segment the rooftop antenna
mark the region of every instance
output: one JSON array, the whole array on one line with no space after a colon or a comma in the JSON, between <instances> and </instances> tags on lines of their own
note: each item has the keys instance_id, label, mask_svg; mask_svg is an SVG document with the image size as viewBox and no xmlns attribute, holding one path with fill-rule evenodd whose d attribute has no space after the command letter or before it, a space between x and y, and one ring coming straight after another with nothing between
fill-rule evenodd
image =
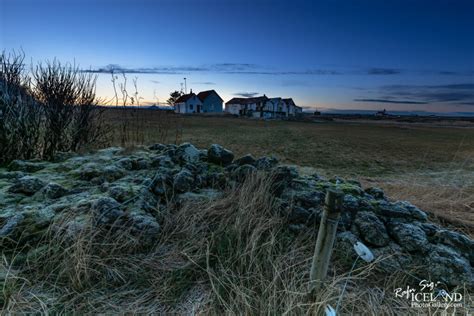
<instances>
[{"instance_id":1,"label":"rooftop antenna","mask_svg":"<svg viewBox=\"0 0 474 316\"><path fill-rule=\"evenodd\" d=\"M180 83L181 87L181 91L180 89L181 93L183 93L183 83Z\"/></svg>"},{"instance_id":2,"label":"rooftop antenna","mask_svg":"<svg viewBox=\"0 0 474 316\"><path fill-rule=\"evenodd\" d=\"M187 94L187 89L186 78L184 78L185 94Z\"/></svg>"}]
</instances>

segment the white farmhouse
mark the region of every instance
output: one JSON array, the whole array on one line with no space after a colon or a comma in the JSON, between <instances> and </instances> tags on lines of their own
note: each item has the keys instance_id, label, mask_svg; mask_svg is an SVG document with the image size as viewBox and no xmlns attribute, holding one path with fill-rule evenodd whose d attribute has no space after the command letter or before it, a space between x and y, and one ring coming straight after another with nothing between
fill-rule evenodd
<instances>
[{"instance_id":1,"label":"white farmhouse","mask_svg":"<svg viewBox=\"0 0 474 316\"><path fill-rule=\"evenodd\" d=\"M228 101L225 105L225 111L231 114L242 116L254 116L260 109L264 107L266 103L269 99L264 95L264 96L248 98L234 98Z\"/></svg>"},{"instance_id":2,"label":"white farmhouse","mask_svg":"<svg viewBox=\"0 0 474 316\"><path fill-rule=\"evenodd\" d=\"M191 93L183 95L176 100L174 105L176 113L186 114L191 113L215 113L222 112L222 99L215 90L202 91L198 95L194 94L191 89Z\"/></svg>"},{"instance_id":3,"label":"white farmhouse","mask_svg":"<svg viewBox=\"0 0 474 316\"><path fill-rule=\"evenodd\" d=\"M225 104L225 112L236 115L258 118L282 118L295 116L302 112L302 108L297 106L291 98L283 99L279 97L269 98L265 94L264 96L248 98L233 98Z\"/></svg>"},{"instance_id":4,"label":"white farmhouse","mask_svg":"<svg viewBox=\"0 0 474 316\"><path fill-rule=\"evenodd\" d=\"M202 102L192 90L189 94L185 94L178 98L175 102L175 112L178 113L184 114L191 113L199 113L201 112Z\"/></svg>"},{"instance_id":5,"label":"white farmhouse","mask_svg":"<svg viewBox=\"0 0 474 316\"><path fill-rule=\"evenodd\" d=\"M287 116L296 116L302 113L302 108L296 105L292 98L284 98L283 101L286 105Z\"/></svg>"}]
</instances>

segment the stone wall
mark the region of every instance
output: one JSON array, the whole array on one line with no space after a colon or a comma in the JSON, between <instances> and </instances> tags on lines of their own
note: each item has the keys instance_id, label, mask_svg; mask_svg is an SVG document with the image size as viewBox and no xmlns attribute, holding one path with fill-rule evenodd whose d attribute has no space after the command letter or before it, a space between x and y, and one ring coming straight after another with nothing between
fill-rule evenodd
<instances>
[{"instance_id":1,"label":"stone wall","mask_svg":"<svg viewBox=\"0 0 474 316\"><path fill-rule=\"evenodd\" d=\"M128 153L123 148L109 148L86 155L58 154L54 162L34 161L14 161L5 169L0 169L0 244L5 254L16 249L23 249L24 255L37 250L35 246L45 233L55 229L55 223L62 220L64 233L73 238L87 225L91 224L100 227L128 227L130 233L139 237L144 247L152 246L160 233L160 222L167 208L171 205L219 198L225 188L238 185L250 174L258 172L268 173L273 184L273 192L280 206L274 211L287 220L289 230L296 234L308 229L317 229L321 217L326 188L337 188L344 192L343 210L337 235L336 248L351 257L356 257L351 245L360 240L368 246L379 259L380 268L390 272L418 267L418 277L443 282L450 286L464 285L473 286L474 242L464 234L449 230L429 222L425 212L405 201L390 201L379 188L362 188L359 182L339 178L325 179L317 175L300 175L296 166L283 166L273 157L254 158L251 154L235 159L232 152L216 144L207 149L199 149L188 142L179 146L157 144Z\"/></svg>"}]
</instances>

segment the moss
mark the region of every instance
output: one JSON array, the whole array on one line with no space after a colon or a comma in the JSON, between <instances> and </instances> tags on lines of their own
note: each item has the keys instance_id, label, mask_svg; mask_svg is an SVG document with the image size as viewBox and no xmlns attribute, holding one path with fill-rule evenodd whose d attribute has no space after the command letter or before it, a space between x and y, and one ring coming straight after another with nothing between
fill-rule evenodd
<instances>
[{"instance_id":1,"label":"moss","mask_svg":"<svg viewBox=\"0 0 474 316\"><path fill-rule=\"evenodd\" d=\"M208 167L208 171L211 173L219 173L223 172L224 168L222 166L213 164L209 164Z\"/></svg>"},{"instance_id":2,"label":"moss","mask_svg":"<svg viewBox=\"0 0 474 316\"><path fill-rule=\"evenodd\" d=\"M374 207L378 207L380 205L380 201L378 200L368 200L369 203Z\"/></svg>"},{"instance_id":3,"label":"moss","mask_svg":"<svg viewBox=\"0 0 474 316\"><path fill-rule=\"evenodd\" d=\"M346 194L350 194L352 195L359 196L363 195L364 192L363 189L356 185L348 183L342 183L337 186L337 188Z\"/></svg>"},{"instance_id":4,"label":"moss","mask_svg":"<svg viewBox=\"0 0 474 316\"><path fill-rule=\"evenodd\" d=\"M326 181L318 181L315 185L315 189L319 191L324 191L328 188L332 186L332 184Z\"/></svg>"}]
</instances>

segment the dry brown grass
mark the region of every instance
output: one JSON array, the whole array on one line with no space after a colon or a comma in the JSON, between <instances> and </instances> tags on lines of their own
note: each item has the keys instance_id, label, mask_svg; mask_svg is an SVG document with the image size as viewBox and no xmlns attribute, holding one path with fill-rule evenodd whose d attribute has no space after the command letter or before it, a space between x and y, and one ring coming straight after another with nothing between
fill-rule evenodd
<instances>
[{"instance_id":1,"label":"dry brown grass","mask_svg":"<svg viewBox=\"0 0 474 316\"><path fill-rule=\"evenodd\" d=\"M296 236L288 230L285 219L278 214L278 204L270 193L272 180L268 176L254 175L239 187L231 188L221 197L209 202L194 202L170 210L164 217L160 238L153 248L147 250L123 228L118 234L108 230L98 230L88 224L71 240L65 232L65 222L59 222L44 241L38 256L29 258L23 268L12 269L11 259L4 258L1 265L9 271L6 284L7 302L4 313L121 313L238 314L296 315L321 314L328 303L335 307L345 281L349 282L340 310L341 314L386 315L422 312L432 314L429 310L417 311L409 308L408 301L393 296L393 289L414 283L406 272L395 271L390 275L378 273L377 265L383 257L370 264L360 262L349 278L348 267L353 263L347 254L335 253L328 280L322 291L313 296L308 293L310 263L317 230L309 229Z\"/></svg>"},{"instance_id":2,"label":"dry brown grass","mask_svg":"<svg viewBox=\"0 0 474 316\"><path fill-rule=\"evenodd\" d=\"M470 173L466 173L462 170L452 171L430 173L417 173L409 174L393 179L364 179L363 183L367 185L376 185L384 188L387 194L393 199L399 200L401 199L411 201L421 208L429 211L431 219L444 225L463 232L474 238L474 174Z\"/></svg>"}]
</instances>

